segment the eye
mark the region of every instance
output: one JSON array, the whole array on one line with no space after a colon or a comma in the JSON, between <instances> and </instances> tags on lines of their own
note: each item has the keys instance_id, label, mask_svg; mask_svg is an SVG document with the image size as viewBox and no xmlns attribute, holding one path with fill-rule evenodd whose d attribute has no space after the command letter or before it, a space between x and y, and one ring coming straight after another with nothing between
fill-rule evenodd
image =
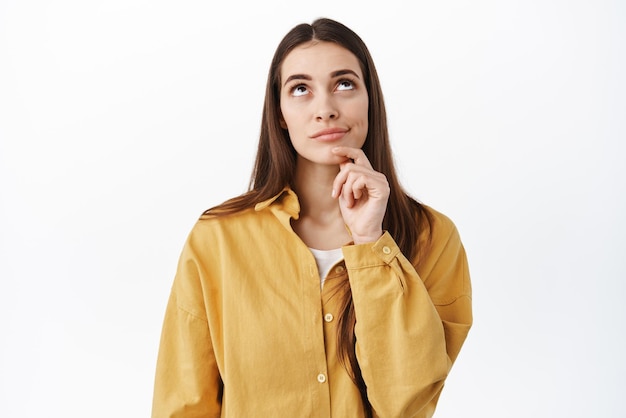
<instances>
[{"instance_id":1,"label":"eye","mask_svg":"<svg viewBox=\"0 0 626 418\"><path fill-rule=\"evenodd\" d=\"M306 86L302 84L298 85L294 86L296 87L291 88L291 94L296 97L303 96L307 94L308 94L308 90Z\"/></svg>"},{"instance_id":2,"label":"eye","mask_svg":"<svg viewBox=\"0 0 626 418\"><path fill-rule=\"evenodd\" d=\"M354 82L348 79L344 79L338 82L337 90L343 91L346 90L353 90L355 87Z\"/></svg>"}]
</instances>

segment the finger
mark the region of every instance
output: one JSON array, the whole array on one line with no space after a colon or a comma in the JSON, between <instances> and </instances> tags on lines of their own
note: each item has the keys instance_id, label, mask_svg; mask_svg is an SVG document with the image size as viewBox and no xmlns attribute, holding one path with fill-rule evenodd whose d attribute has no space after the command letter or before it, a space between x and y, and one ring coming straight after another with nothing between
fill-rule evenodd
<instances>
[{"instance_id":1,"label":"finger","mask_svg":"<svg viewBox=\"0 0 626 418\"><path fill-rule=\"evenodd\" d=\"M339 197L343 191L343 187L349 175L349 170L347 170L345 165L341 163L339 172L333 182L332 193L332 197Z\"/></svg>"},{"instance_id":2,"label":"finger","mask_svg":"<svg viewBox=\"0 0 626 418\"><path fill-rule=\"evenodd\" d=\"M351 205L350 207L354 205L361 195L361 191L355 188L355 184L357 177L354 173L349 173L345 182L343 186L343 192L346 196L350 198Z\"/></svg>"},{"instance_id":3,"label":"finger","mask_svg":"<svg viewBox=\"0 0 626 418\"><path fill-rule=\"evenodd\" d=\"M355 200L358 200L362 198L364 194L364 192L367 192L367 179L362 175L360 176L359 176L352 182L351 189Z\"/></svg>"},{"instance_id":4,"label":"finger","mask_svg":"<svg viewBox=\"0 0 626 418\"><path fill-rule=\"evenodd\" d=\"M360 173L351 172L348 176L342 188L342 194L347 199L345 200L348 204L348 207L352 207L357 204L357 201L364 198L368 195L368 187L370 179L366 176Z\"/></svg>"},{"instance_id":5,"label":"finger","mask_svg":"<svg viewBox=\"0 0 626 418\"><path fill-rule=\"evenodd\" d=\"M344 202L347 208L351 208L354 206L355 200L351 189L349 185L347 183L342 186L341 198Z\"/></svg>"},{"instance_id":6,"label":"finger","mask_svg":"<svg viewBox=\"0 0 626 418\"><path fill-rule=\"evenodd\" d=\"M333 154L339 156L343 156L353 161L355 165L367 167L371 169L372 166L362 149L350 147L340 146L332 149Z\"/></svg>"},{"instance_id":7,"label":"finger","mask_svg":"<svg viewBox=\"0 0 626 418\"><path fill-rule=\"evenodd\" d=\"M337 197L342 190L345 183L349 181L350 178L352 178L351 185L347 188L352 189L352 184L358 176L364 177L373 177L380 176L380 173L373 171L373 169L363 166L357 166L355 163L348 162L340 164L340 171L336 177L333 183L333 191L332 196Z\"/></svg>"},{"instance_id":8,"label":"finger","mask_svg":"<svg viewBox=\"0 0 626 418\"><path fill-rule=\"evenodd\" d=\"M343 193L347 193L351 195L355 201L356 200L360 199L363 194L364 180L364 175L361 173L353 171L349 171L347 175L346 179L343 185Z\"/></svg>"}]
</instances>

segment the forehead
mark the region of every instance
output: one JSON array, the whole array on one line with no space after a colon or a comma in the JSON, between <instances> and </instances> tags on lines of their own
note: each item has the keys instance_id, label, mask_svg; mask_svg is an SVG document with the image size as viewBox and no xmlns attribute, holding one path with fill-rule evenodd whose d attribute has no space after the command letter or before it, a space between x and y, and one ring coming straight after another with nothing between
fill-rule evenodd
<instances>
[{"instance_id":1,"label":"forehead","mask_svg":"<svg viewBox=\"0 0 626 418\"><path fill-rule=\"evenodd\" d=\"M310 41L294 48L285 58L282 63L280 73L282 81L291 75L296 74L304 74L316 76L323 76L340 69L350 69L354 71L362 78L362 71L357 57L347 49L333 42Z\"/></svg>"}]
</instances>

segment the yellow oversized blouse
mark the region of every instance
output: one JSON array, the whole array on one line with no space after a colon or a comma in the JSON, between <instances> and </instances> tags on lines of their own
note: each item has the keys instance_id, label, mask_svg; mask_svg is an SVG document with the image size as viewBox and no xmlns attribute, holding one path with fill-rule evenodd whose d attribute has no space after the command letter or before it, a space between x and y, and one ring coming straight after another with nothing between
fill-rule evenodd
<instances>
[{"instance_id":1,"label":"yellow oversized blouse","mask_svg":"<svg viewBox=\"0 0 626 418\"><path fill-rule=\"evenodd\" d=\"M152 418L179 417L286 417L330 417L343 418L364 416L358 390L336 356L336 329L340 297L333 296L332 280L349 280L357 320L355 328L357 356L372 407L377 417L432 417L445 379L472 325L470 280L465 252L454 224L445 216L427 207L433 218L431 243L416 265L407 259L389 234L385 233L376 243L343 246L344 260L335 265L328 275L322 290L314 256L291 228L290 218L298 219L299 203L294 191L286 188L282 193L252 209L226 217L200 219L193 228L183 249L165 315L157 364ZM425 242L429 230L424 232L419 240Z\"/></svg>"}]
</instances>

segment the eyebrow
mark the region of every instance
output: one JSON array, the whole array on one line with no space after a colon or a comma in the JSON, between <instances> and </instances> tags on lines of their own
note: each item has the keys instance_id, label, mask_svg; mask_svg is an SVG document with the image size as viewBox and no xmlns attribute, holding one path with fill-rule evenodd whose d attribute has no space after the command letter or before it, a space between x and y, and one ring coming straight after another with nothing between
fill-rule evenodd
<instances>
[{"instance_id":1,"label":"eyebrow","mask_svg":"<svg viewBox=\"0 0 626 418\"><path fill-rule=\"evenodd\" d=\"M360 79L360 78L355 71L348 69L343 69L334 72L330 74L333 78L344 75L348 74L352 74L353 75L358 79Z\"/></svg>"},{"instance_id":2,"label":"eyebrow","mask_svg":"<svg viewBox=\"0 0 626 418\"><path fill-rule=\"evenodd\" d=\"M354 75L357 79L361 79L356 72L352 70L348 69L341 69L343 70L338 70L331 73L331 77L334 78L344 75L349 74ZM293 80L312 80L311 76L304 74L295 74L288 77L283 85L284 86Z\"/></svg>"},{"instance_id":3,"label":"eyebrow","mask_svg":"<svg viewBox=\"0 0 626 418\"><path fill-rule=\"evenodd\" d=\"M296 75L292 75L287 78L283 85L283 87L293 80L311 80L313 79L309 76L304 74L294 74Z\"/></svg>"}]
</instances>

